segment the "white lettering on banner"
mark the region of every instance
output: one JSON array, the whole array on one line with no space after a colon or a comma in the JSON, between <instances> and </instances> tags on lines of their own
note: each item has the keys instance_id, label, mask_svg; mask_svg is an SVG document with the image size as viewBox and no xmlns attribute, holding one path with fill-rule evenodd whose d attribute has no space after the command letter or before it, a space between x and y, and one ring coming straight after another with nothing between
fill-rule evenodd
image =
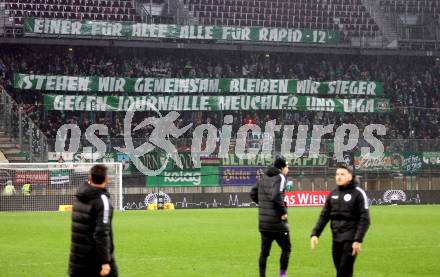
<instances>
[{"instance_id":1,"label":"white lettering on banner","mask_svg":"<svg viewBox=\"0 0 440 277\"><path fill-rule=\"evenodd\" d=\"M37 90L73 91L89 91L88 87L90 82L90 77L59 76L55 76L35 75L20 75L21 77L22 83L20 84L20 88L25 89L31 89L33 86ZM32 83L35 82L35 85Z\"/></svg>"},{"instance_id":2,"label":"white lettering on banner","mask_svg":"<svg viewBox=\"0 0 440 277\"><path fill-rule=\"evenodd\" d=\"M87 111L102 111L113 110L107 106L107 96L77 96L69 95L65 96L61 95L54 96L53 106L54 110L69 110L74 111L72 110Z\"/></svg>"},{"instance_id":3,"label":"white lettering on banner","mask_svg":"<svg viewBox=\"0 0 440 277\"><path fill-rule=\"evenodd\" d=\"M222 159L222 164L230 166L270 166L273 162L273 157L270 155L266 155L262 154L258 155L253 158L245 159L237 159L235 154L230 154ZM285 155L286 160L290 166L325 166L327 163L327 157L323 155L319 155L317 158L303 157L296 157L290 154Z\"/></svg>"},{"instance_id":4,"label":"white lettering on banner","mask_svg":"<svg viewBox=\"0 0 440 277\"><path fill-rule=\"evenodd\" d=\"M61 77L63 76L58 76L57 79L55 87L55 89L59 91L63 91L67 90L67 83L68 79L66 78Z\"/></svg>"},{"instance_id":5,"label":"white lettering on banner","mask_svg":"<svg viewBox=\"0 0 440 277\"><path fill-rule=\"evenodd\" d=\"M161 78L147 77L143 78L105 77L92 77L48 75L39 75L14 73L14 87L22 89L55 90L63 90L74 91L81 90L86 91L111 92L179 93L227 93L256 94L260 93L265 94L300 94L314 96L319 94L338 95L383 95L383 84L374 82L354 81L318 82L310 80L270 79L232 78ZM388 105L381 100L380 106L384 109Z\"/></svg>"},{"instance_id":6,"label":"white lettering on banner","mask_svg":"<svg viewBox=\"0 0 440 277\"><path fill-rule=\"evenodd\" d=\"M77 108L81 110L85 109L83 108L85 107L81 105L81 100L83 97L66 96L65 99L65 104L64 109L67 110L74 110Z\"/></svg>"},{"instance_id":7,"label":"white lettering on banner","mask_svg":"<svg viewBox=\"0 0 440 277\"><path fill-rule=\"evenodd\" d=\"M62 22L61 20L61 29L60 33L63 34L68 34L70 33L70 29L71 23L72 22L63 20Z\"/></svg>"},{"instance_id":8,"label":"white lettering on banner","mask_svg":"<svg viewBox=\"0 0 440 277\"><path fill-rule=\"evenodd\" d=\"M371 95L375 96L376 95L375 91L377 86L375 82L359 81L331 81L333 82L329 82L329 89L328 94L335 94L348 95L346 94L355 95Z\"/></svg>"},{"instance_id":9,"label":"white lettering on banner","mask_svg":"<svg viewBox=\"0 0 440 277\"><path fill-rule=\"evenodd\" d=\"M137 23L132 25L132 36L135 37L149 37L149 33L146 25L141 23ZM153 25L149 25L151 29L151 27Z\"/></svg>"},{"instance_id":10,"label":"white lettering on banner","mask_svg":"<svg viewBox=\"0 0 440 277\"><path fill-rule=\"evenodd\" d=\"M331 112L334 111L335 105L333 99L320 98L312 97L307 97L306 100L306 104L307 110L314 111L327 111Z\"/></svg>"},{"instance_id":11,"label":"white lettering on banner","mask_svg":"<svg viewBox=\"0 0 440 277\"><path fill-rule=\"evenodd\" d=\"M99 111L106 111L107 109L107 97L105 96L103 97L96 97L95 106L96 104L96 110Z\"/></svg>"},{"instance_id":12,"label":"white lettering on banner","mask_svg":"<svg viewBox=\"0 0 440 277\"><path fill-rule=\"evenodd\" d=\"M303 81L298 81L297 84L297 93L300 94L317 94L320 92L318 91L320 84L321 83L310 80L305 80Z\"/></svg>"},{"instance_id":13,"label":"white lettering on banner","mask_svg":"<svg viewBox=\"0 0 440 277\"><path fill-rule=\"evenodd\" d=\"M72 34L76 35L80 35L81 33L81 29L82 25L81 22L73 22L71 26Z\"/></svg>"},{"instance_id":14,"label":"white lettering on banner","mask_svg":"<svg viewBox=\"0 0 440 277\"><path fill-rule=\"evenodd\" d=\"M190 182L194 184L195 185L200 185L201 183L201 176L200 172L164 172L164 181L167 182L173 183L184 182Z\"/></svg>"},{"instance_id":15,"label":"white lettering on banner","mask_svg":"<svg viewBox=\"0 0 440 277\"><path fill-rule=\"evenodd\" d=\"M176 25L172 24L169 25L165 24L152 24L138 23L132 25L132 37L156 38L166 38L168 33L173 34L176 32Z\"/></svg>"},{"instance_id":16,"label":"white lettering on banner","mask_svg":"<svg viewBox=\"0 0 440 277\"><path fill-rule=\"evenodd\" d=\"M272 79L249 79L242 78L238 79L231 79L230 84L230 92L251 93L255 92L260 93L287 93L288 84L288 80Z\"/></svg>"},{"instance_id":17,"label":"white lettering on banner","mask_svg":"<svg viewBox=\"0 0 440 277\"><path fill-rule=\"evenodd\" d=\"M180 30L180 34L179 37L183 39L213 39L213 26L181 26Z\"/></svg>"},{"instance_id":18,"label":"white lettering on banner","mask_svg":"<svg viewBox=\"0 0 440 277\"><path fill-rule=\"evenodd\" d=\"M289 97L288 106L291 110L296 110L297 108L298 98L296 97Z\"/></svg>"},{"instance_id":19,"label":"white lettering on banner","mask_svg":"<svg viewBox=\"0 0 440 277\"><path fill-rule=\"evenodd\" d=\"M126 81L124 78L108 77L99 77L98 80L98 91L101 92L125 92L124 86L125 86Z\"/></svg>"},{"instance_id":20,"label":"white lettering on banner","mask_svg":"<svg viewBox=\"0 0 440 277\"><path fill-rule=\"evenodd\" d=\"M54 110L63 110L64 108L64 104L63 106L64 101L63 100L63 96L61 95L56 95L54 98L53 102L53 106Z\"/></svg>"},{"instance_id":21,"label":"white lettering on banner","mask_svg":"<svg viewBox=\"0 0 440 277\"><path fill-rule=\"evenodd\" d=\"M224 26L226 27L222 27L222 35L221 39L224 40L242 40L247 41L251 40L250 35L251 31L249 27L234 27Z\"/></svg>"},{"instance_id":22,"label":"white lettering on banner","mask_svg":"<svg viewBox=\"0 0 440 277\"><path fill-rule=\"evenodd\" d=\"M181 92L186 93L220 92L219 85L219 79L178 79L162 78L158 79L152 78L138 78L134 84L134 92L156 92L177 93Z\"/></svg>"},{"instance_id":23,"label":"white lettering on banner","mask_svg":"<svg viewBox=\"0 0 440 277\"><path fill-rule=\"evenodd\" d=\"M266 95L262 96L258 95L254 96L248 95L221 96L195 95L151 96L113 96L59 95L45 95L46 110L61 110L94 111L127 111L133 103L136 111L148 111L152 105L161 111L198 111L221 110L227 111L232 110L279 110L283 109L292 110L298 110L339 112L374 112L375 99L331 99L325 98L305 97L301 99L295 96L281 95ZM52 87L56 85L60 88L65 87L66 83L57 82L57 78L52 78L48 80L48 85ZM71 80L66 82L75 87L80 85ZM301 106L297 106L299 100L301 100Z\"/></svg>"},{"instance_id":24,"label":"white lettering on banner","mask_svg":"<svg viewBox=\"0 0 440 277\"><path fill-rule=\"evenodd\" d=\"M211 110L211 108L209 104L209 99L211 98L207 97L201 97L200 101L199 110Z\"/></svg>"},{"instance_id":25,"label":"white lettering on banner","mask_svg":"<svg viewBox=\"0 0 440 277\"><path fill-rule=\"evenodd\" d=\"M297 97L281 96L272 96L274 95L266 96L258 96L240 95L237 96L218 96L218 108L221 110L239 110L262 109L269 109L278 110L286 108L291 109L296 109L295 104L297 103L291 100Z\"/></svg>"},{"instance_id":26,"label":"white lettering on banner","mask_svg":"<svg viewBox=\"0 0 440 277\"><path fill-rule=\"evenodd\" d=\"M262 41L281 42L300 42L302 38L302 34L301 30L292 29L274 28L264 28L264 27L259 30L259 35L258 39Z\"/></svg>"},{"instance_id":27,"label":"white lettering on banner","mask_svg":"<svg viewBox=\"0 0 440 277\"><path fill-rule=\"evenodd\" d=\"M30 84L31 84L32 87L32 85L31 81L33 80L32 77L34 77L37 81L36 85L36 89L40 89L41 90L43 86L45 80L45 76L41 75L29 75L31 76L27 76Z\"/></svg>"},{"instance_id":28,"label":"white lettering on banner","mask_svg":"<svg viewBox=\"0 0 440 277\"><path fill-rule=\"evenodd\" d=\"M158 37L160 38L164 38L166 37L167 29L167 25L163 24L159 24L158 27Z\"/></svg>"},{"instance_id":29,"label":"white lettering on banner","mask_svg":"<svg viewBox=\"0 0 440 277\"><path fill-rule=\"evenodd\" d=\"M154 79L152 78L137 78L134 85L134 91L137 92L153 92Z\"/></svg>"},{"instance_id":30,"label":"white lettering on banner","mask_svg":"<svg viewBox=\"0 0 440 277\"><path fill-rule=\"evenodd\" d=\"M54 90L56 80L57 80L56 76L47 76L46 81L46 89L49 90Z\"/></svg>"},{"instance_id":31,"label":"white lettering on banner","mask_svg":"<svg viewBox=\"0 0 440 277\"><path fill-rule=\"evenodd\" d=\"M44 23L44 19L35 19L34 21L34 25L33 32L36 33L43 33Z\"/></svg>"},{"instance_id":32,"label":"white lettering on banner","mask_svg":"<svg viewBox=\"0 0 440 277\"><path fill-rule=\"evenodd\" d=\"M81 35L81 26L82 26L81 22L72 22L68 20L50 19L35 19L34 22L34 29L33 29L35 33L53 34L70 35Z\"/></svg>"},{"instance_id":33,"label":"white lettering on banner","mask_svg":"<svg viewBox=\"0 0 440 277\"><path fill-rule=\"evenodd\" d=\"M374 112L374 99L342 99L338 101L340 101L343 103L344 111L345 112L354 112L352 113L358 112L362 112L360 113L367 112Z\"/></svg>"},{"instance_id":34,"label":"white lettering on banner","mask_svg":"<svg viewBox=\"0 0 440 277\"><path fill-rule=\"evenodd\" d=\"M209 96L174 96L150 97L144 96L134 97L130 96L123 98L119 98L119 103L117 108L115 107L116 110L128 110L131 104L134 103L135 105L135 110L151 110L151 107L157 107L161 110L209 110Z\"/></svg>"},{"instance_id":35,"label":"white lettering on banner","mask_svg":"<svg viewBox=\"0 0 440 277\"><path fill-rule=\"evenodd\" d=\"M122 36L122 25L121 23L101 22L92 21L90 24L92 28L91 30L91 34L94 35L113 36L118 37Z\"/></svg>"}]
</instances>

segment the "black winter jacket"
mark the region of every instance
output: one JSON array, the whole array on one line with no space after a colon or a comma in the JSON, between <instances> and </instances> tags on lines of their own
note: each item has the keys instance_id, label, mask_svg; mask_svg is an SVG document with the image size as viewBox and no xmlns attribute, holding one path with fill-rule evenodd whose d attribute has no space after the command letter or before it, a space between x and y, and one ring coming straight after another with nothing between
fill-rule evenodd
<instances>
[{"instance_id":1,"label":"black winter jacket","mask_svg":"<svg viewBox=\"0 0 440 277\"><path fill-rule=\"evenodd\" d=\"M92 276L99 273L102 264L111 264L111 274L116 276L117 272L113 253L114 249L113 243L112 222L113 208L109 199L110 195L106 189L101 189L93 187L86 183L78 189L75 200L73 204L72 221L71 250L69 264L69 274L76 276Z\"/></svg>"},{"instance_id":2,"label":"black winter jacket","mask_svg":"<svg viewBox=\"0 0 440 277\"><path fill-rule=\"evenodd\" d=\"M287 208L284 202L284 193L286 181L285 176L281 174L280 170L274 167L269 167L266 171L262 179L258 181L256 185L251 190L250 194L253 201L258 204L259 216L259 231L280 232L289 232L289 227L287 221L282 221L281 216L287 213Z\"/></svg>"},{"instance_id":3,"label":"black winter jacket","mask_svg":"<svg viewBox=\"0 0 440 277\"><path fill-rule=\"evenodd\" d=\"M351 241L362 242L370 224L370 218L366 193L358 186L358 181L355 179L345 187L339 187L333 190L328 196L324 207L321 213L318 221L312 232L311 236L317 236L319 237L328 221L331 220L331 228L333 236L333 240L338 242L347 241Z\"/></svg>"}]
</instances>

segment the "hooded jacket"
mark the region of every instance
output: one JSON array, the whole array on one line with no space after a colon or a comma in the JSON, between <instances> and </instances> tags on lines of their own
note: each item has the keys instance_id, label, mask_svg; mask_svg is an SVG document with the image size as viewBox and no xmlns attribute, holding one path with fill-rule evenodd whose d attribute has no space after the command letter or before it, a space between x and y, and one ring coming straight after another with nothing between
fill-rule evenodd
<instances>
[{"instance_id":1,"label":"hooded jacket","mask_svg":"<svg viewBox=\"0 0 440 277\"><path fill-rule=\"evenodd\" d=\"M354 178L347 186L334 189L328 196L324 207L321 213L317 223L312 231L311 236L317 236L319 237L328 221L331 220L331 228L333 236L333 240L337 242L350 241L362 242L370 224L370 218L367 197L365 191L360 188L357 180Z\"/></svg>"},{"instance_id":2,"label":"hooded jacket","mask_svg":"<svg viewBox=\"0 0 440 277\"><path fill-rule=\"evenodd\" d=\"M99 273L102 264L111 264L111 271L114 276L116 270L113 253L114 249L113 243L112 222L113 208L109 199L110 195L106 189L97 188L85 183L79 187L73 204L72 221L71 250L69 264L69 275L82 276L93 276L93 273Z\"/></svg>"},{"instance_id":3,"label":"hooded jacket","mask_svg":"<svg viewBox=\"0 0 440 277\"><path fill-rule=\"evenodd\" d=\"M285 175L281 174L280 170L274 167L269 167L266 171L261 180L257 181L256 185L251 190L250 196L254 202L258 204L259 216L259 230L262 232L289 232L289 227L287 221L282 221L281 216L287 213L287 208L284 202L284 193L286 181Z\"/></svg>"}]
</instances>

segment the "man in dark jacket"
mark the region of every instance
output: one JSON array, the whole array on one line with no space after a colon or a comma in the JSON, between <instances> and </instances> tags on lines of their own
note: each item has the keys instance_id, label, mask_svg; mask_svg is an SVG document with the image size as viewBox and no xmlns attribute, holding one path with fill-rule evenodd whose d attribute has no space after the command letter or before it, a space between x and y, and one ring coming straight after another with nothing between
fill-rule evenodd
<instances>
[{"instance_id":1,"label":"man in dark jacket","mask_svg":"<svg viewBox=\"0 0 440 277\"><path fill-rule=\"evenodd\" d=\"M118 274L113 250L114 252L112 229L112 220L113 208L109 200L110 194L105 188L108 182L107 169L104 165L95 165L91 169L88 181L79 188L76 195L76 199L73 204L72 223L71 250L69 264L69 276L74 277L117 276Z\"/></svg>"},{"instance_id":2,"label":"man in dark jacket","mask_svg":"<svg viewBox=\"0 0 440 277\"><path fill-rule=\"evenodd\" d=\"M289 231L289 226L287 222L287 208L284 202L284 192L286 184L286 177L288 173L288 166L286 160L281 156L277 156L274 161L274 165L268 168L263 177L251 190L251 197L254 202L258 204L259 216L259 230L261 234L261 251L259 261L259 267L260 277L266 277L266 266L272 243L275 240L282 249L280 261L280 276L285 277L288 265L291 249L291 245Z\"/></svg>"},{"instance_id":3,"label":"man in dark jacket","mask_svg":"<svg viewBox=\"0 0 440 277\"><path fill-rule=\"evenodd\" d=\"M340 165L336 171L336 182L338 187L329 194L318 221L311 234L311 248L314 249L318 243L318 239L328 221L331 220L331 228L333 236L333 245L332 254L337 273L337 277L351 277L353 274L353 269L355 258L360 252L362 242L370 224L370 220L367 197L365 192L359 187L356 179L350 166Z\"/></svg>"}]
</instances>

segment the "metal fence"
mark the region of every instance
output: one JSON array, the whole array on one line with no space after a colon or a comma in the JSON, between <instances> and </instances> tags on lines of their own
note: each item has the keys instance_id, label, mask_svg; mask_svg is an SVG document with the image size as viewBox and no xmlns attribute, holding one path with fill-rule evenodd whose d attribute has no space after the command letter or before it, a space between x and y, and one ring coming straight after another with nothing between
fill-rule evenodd
<instances>
[{"instance_id":1,"label":"metal fence","mask_svg":"<svg viewBox=\"0 0 440 277\"><path fill-rule=\"evenodd\" d=\"M28 117L23 109L23 106L16 103L14 99L0 86L0 130L4 132L11 138L11 142L16 143L20 149L22 155L26 157L27 161L32 162L42 162L47 160L48 145L48 141L44 134L40 130L38 126Z\"/></svg>"},{"instance_id":2,"label":"metal fence","mask_svg":"<svg viewBox=\"0 0 440 277\"><path fill-rule=\"evenodd\" d=\"M401 189L412 190L440 190L440 139L381 139L386 155L380 158L359 156L359 148L370 145L361 138L357 144L357 148L352 151L353 162L364 187L369 190ZM248 168L257 167L263 168L269 165L271 160L274 155L281 152L282 139L274 138L272 151L270 153L271 157L262 160L248 161L240 161L234 156L236 140L233 136L230 144L229 153L233 157L229 159L217 159L216 153L211 154L209 158L215 161L211 171L197 173L201 175L218 175L217 179L209 179L209 184L197 182L193 184L189 183L182 186L171 186L163 187L161 179L155 179L155 185L146 188L147 179L132 163L130 171L126 171L124 186L128 190L139 190L162 189L168 192L201 192L248 191L249 185L241 185L225 184L223 167L244 167L244 174L250 176L257 173ZM46 137L24 110L24 106L16 103L4 90L0 88L0 129L7 133L23 152L29 162L48 162L50 152L55 152L55 139ZM303 157L291 160L291 169L289 178L296 184L296 188L302 190L326 190L334 185L334 145L332 140L321 140L319 147L321 161L307 156L312 140L307 137ZM181 155L185 155L185 170L193 170L190 153L192 142L192 138L170 140ZM114 149L117 147L123 147L127 144L123 138L106 137L101 137L106 146L106 152L116 154L110 158L117 162L117 156L123 160L128 158ZM261 136L248 136L245 143L247 149L261 150L263 143ZM85 152L96 151L92 144L87 139L82 138L79 148L73 151L78 155ZM149 152L141 159L144 164L149 162L154 166L160 166L162 162L159 158L148 157ZM136 148L149 140L145 138L133 138L133 144ZM408 117L408 128L414 128L419 124L411 117ZM291 152L295 151L296 142L294 138L291 144ZM415 169L407 170L408 164L412 167L421 164ZM77 162L85 162L77 157ZM410 110L415 108L405 108ZM178 168L172 169L178 171Z\"/></svg>"},{"instance_id":3,"label":"metal fence","mask_svg":"<svg viewBox=\"0 0 440 277\"><path fill-rule=\"evenodd\" d=\"M242 158L235 155L235 147L236 141L232 139L228 155L220 158L216 152L207 155L202 154L201 162L202 168L196 169L190 152L191 146L191 139L173 140L172 142L179 150L178 156L182 162L183 168L178 167L171 159L165 158L165 154L160 152L150 152L140 156L141 164L154 171L166 163L170 165L156 177L147 177L136 168L132 162L126 162L130 169L124 173L124 193L131 192L135 193L161 190L170 193L233 192L245 192L249 190L253 180L259 179L267 166L271 165L274 156L280 153L287 157L290 167L289 179L294 182L295 190L314 191L328 190L334 186L334 180L335 168L338 163L333 149L334 141L330 140L322 140L320 144L320 154L315 157L309 155L311 141L308 140L302 156L298 157L289 156L295 151L295 139L292 143L291 153L281 153L281 142L278 138L274 143L274 149L265 155L261 153L262 141L248 138L246 142L246 151L251 149L260 151L255 157ZM364 188L371 191L379 191L391 189L414 190L440 190L440 140L434 139L419 140L415 139L399 140L381 140L384 146L384 154L380 156L370 155L361 155L360 148L369 145L366 141L360 139L357 146L353 151L344 151L344 162L348 162L354 165L356 173ZM119 161L129 161L127 155L114 150L114 146L125 146L123 139L110 139L104 141L107 145L107 153L102 160ZM71 158L79 162L87 162L86 156L92 157L91 152L81 153L80 149ZM135 147L147 142L149 138L132 140ZM49 140L49 150L54 151L54 140ZM83 146L90 147L89 142L83 142ZM197 179L186 181L185 177Z\"/></svg>"}]
</instances>

